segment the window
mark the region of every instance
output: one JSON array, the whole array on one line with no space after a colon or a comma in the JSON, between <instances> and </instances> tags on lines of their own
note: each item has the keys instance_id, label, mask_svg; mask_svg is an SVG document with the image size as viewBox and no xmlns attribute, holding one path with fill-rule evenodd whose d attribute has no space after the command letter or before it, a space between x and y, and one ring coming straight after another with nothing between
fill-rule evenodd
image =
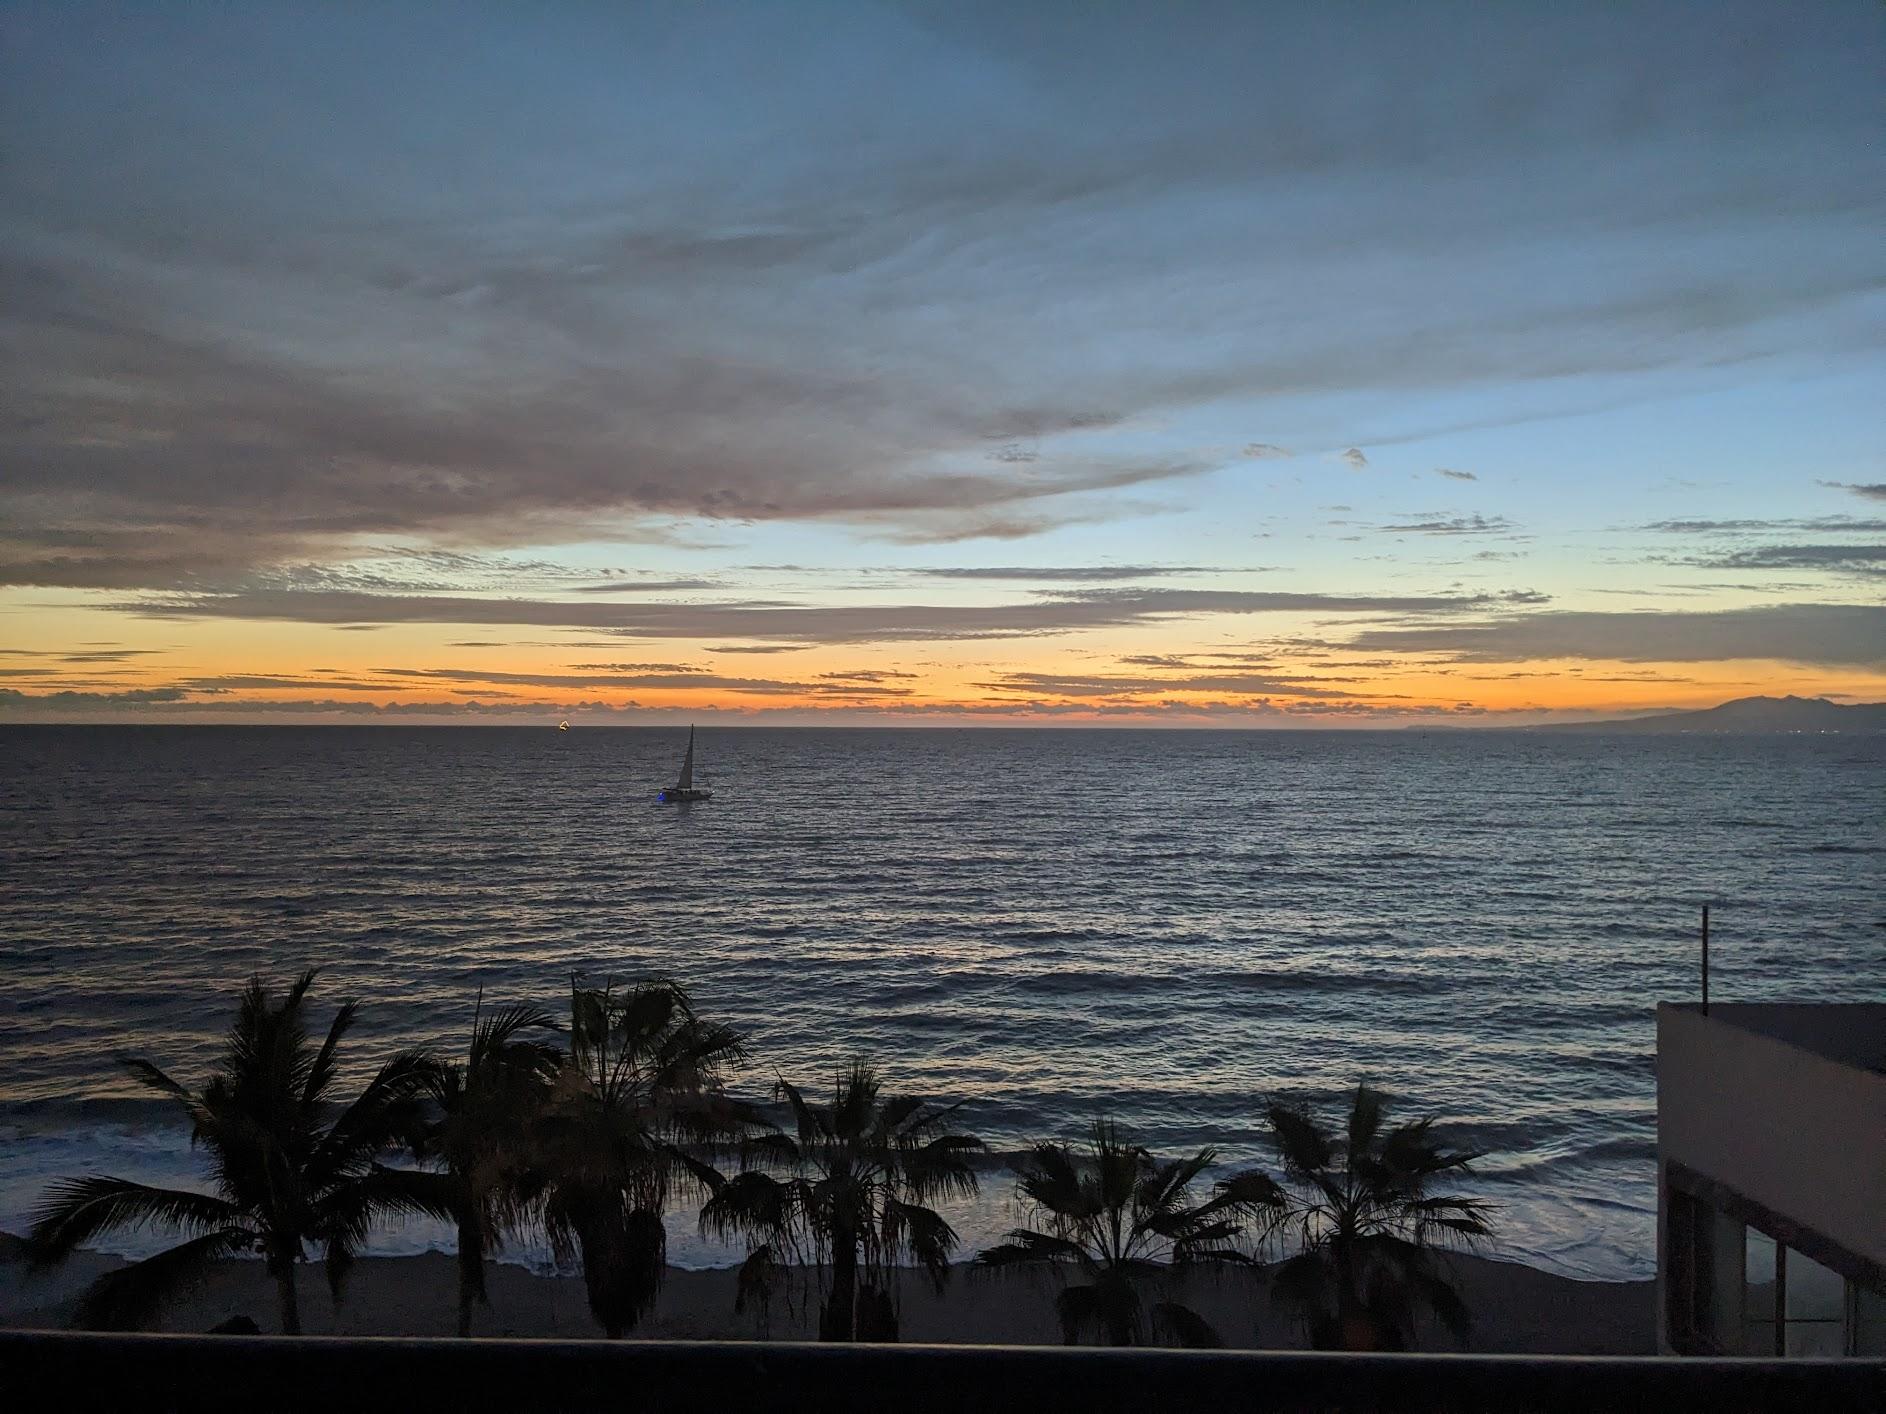
<instances>
[{"instance_id":1,"label":"window","mask_svg":"<svg viewBox=\"0 0 1886 1414\"><path fill-rule=\"evenodd\" d=\"M1771 1356L1777 1354L1778 1259L1780 1248L1773 1238L1750 1226L1746 1231L1744 1267L1745 1354Z\"/></svg>"},{"instance_id":2,"label":"window","mask_svg":"<svg viewBox=\"0 0 1886 1414\"><path fill-rule=\"evenodd\" d=\"M1672 1186L1666 1190L1662 1275L1665 1337L1671 1348L1685 1354L1823 1358L1886 1356L1886 1285L1861 1283L1869 1268L1856 1256L1850 1276L1842 1247L1794 1226L1731 1192L1710 1199L1691 1189ZM1796 1239L1840 1264L1831 1267L1786 1240ZM1769 1225L1787 1235L1778 1239Z\"/></svg>"},{"instance_id":3,"label":"window","mask_svg":"<svg viewBox=\"0 0 1886 1414\"><path fill-rule=\"evenodd\" d=\"M1744 1225L1692 1195L1673 1191L1669 1210L1667 1299L1669 1304L1668 1325L1674 1347L1685 1352L1701 1354L1734 1353L1738 1350L1742 1303L1741 1269Z\"/></svg>"},{"instance_id":4,"label":"window","mask_svg":"<svg viewBox=\"0 0 1886 1414\"><path fill-rule=\"evenodd\" d=\"M1794 1356L1840 1357L1846 1353L1847 1284L1842 1276L1796 1251L1784 1248L1783 1314L1784 1318L1784 1354Z\"/></svg>"},{"instance_id":5,"label":"window","mask_svg":"<svg viewBox=\"0 0 1886 1414\"><path fill-rule=\"evenodd\" d=\"M1886 1354L1886 1297L1848 1280L1835 1271L1751 1226L1747 1228L1744 1246L1743 1318L1743 1352L1751 1356L1826 1357Z\"/></svg>"}]
</instances>

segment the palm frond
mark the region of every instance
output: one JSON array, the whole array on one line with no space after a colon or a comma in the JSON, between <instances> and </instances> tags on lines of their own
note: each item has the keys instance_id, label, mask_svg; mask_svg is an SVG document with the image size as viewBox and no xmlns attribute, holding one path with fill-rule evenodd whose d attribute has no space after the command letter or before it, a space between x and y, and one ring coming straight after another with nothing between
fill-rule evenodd
<instances>
[{"instance_id":1,"label":"palm frond","mask_svg":"<svg viewBox=\"0 0 1886 1414\"><path fill-rule=\"evenodd\" d=\"M939 1293L945 1288L950 1272L950 1260L958 1242L958 1234L950 1223L931 1208L888 1198L884 1205L884 1222L888 1247L907 1252L928 1275Z\"/></svg>"},{"instance_id":2,"label":"palm frond","mask_svg":"<svg viewBox=\"0 0 1886 1414\"><path fill-rule=\"evenodd\" d=\"M414 1101L427 1089L441 1064L429 1051L407 1050L389 1059L361 1092L333 1122L321 1144L319 1158L325 1170L339 1173L411 1138L416 1134L419 1116Z\"/></svg>"},{"instance_id":3,"label":"palm frond","mask_svg":"<svg viewBox=\"0 0 1886 1414\"><path fill-rule=\"evenodd\" d=\"M1358 1084L1352 1098L1347 1127L1347 1152L1352 1159L1369 1153L1383 1122L1387 1107L1386 1097L1364 1080Z\"/></svg>"},{"instance_id":4,"label":"palm frond","mask_svg":"<svg viewBox=\"0 0 1886 1414\"><path fill-rule=\"evenodd\" d=\"M773 1291L787 1273L770 1244L762 1244L751 1251L738 1270L736 1277L734 1311L739 1314L756 1307L761 1319L765 1318Z\"/></svg>"},{"instance_id":5,"label":"palm frond","mask_svg":"<svg viewBox=\"0 0 1886 1414\"><path fill-rule=\"evenodd\" d=\"M545 1009L526 1004L516 1004L480 1017L474 1027L474 1035L469 1054L473 1069L484 1061L500 1054L524 1033L535 1030L554 1031L560 1028L557 1019Z\"/></svg>"},{"instance_id":6,"label":"palm frond","mask_svg":"<svg viewBox=\"0 0 1886 1414\"><path fill-rule=\"evenodd\" d=\"M1331 1142L1314 1119L1304 1109L1282 1104L1273 1104L1266 1110L1270 1128L1287 1174L1292 1178L1303 1179L1328 1168L1334 1157Z\"/></svg>"},{"instance_id":7,"label":"palm frond","mask_svg":"<svg viewBox=\"0 0 1886 1414\"><path fill-rule=\"evenodd\" d=\"M254 1237L247 1229L231 1227L207 1233L151 1257L104 1274L86 1289L73 1311L72 1326L89 1330L134 1330L147 1324L161 1306L202 1274L209 1262L249 1246Z\"/></svg>"},{"instance_id":8,"label":"palm frond","mask_svg":"<svg viewBox=\"0 0 1886 1414\"><path fill-rule=\"evenodd\" d=\"M54 1181L32 1214L25 1246L30 1263L40 1268L61 1260L82 1243L109 1232L125 1229L163 1228L189 1234L205 1234L235 1225L242 1217L236 1206L222 1199L198 1192L157 1188L114 1177L92 1176Z\"/></svg>"},{"instance_id":9,"label":"palm frond","mask_svg":"<svg viewBox=\"0 0 1886 1414\"><path fill-rule=\"evenodd\" d=\"M368 1174L348 1186L356 1199L378 1212L425 1217L448 1223L458 1223L464 1215L468 1195L465 1187L457 1176L446 1172L388 1167L375 1164Z\"/></svg>"},{"instance_id":10,"label":"palm frond","mask_svg":"<svg viewBox=\"0 0 1886 1414\"><path fill-rule=\"evenodd\" d=\"M1224 1341L1212 1325L1190 1308L1175 1302L1161 1302L1153 1305L1150 1312L1154 1331L1159 1335L1187 1349L1215 1349L1224 1347Z\"/></svg>"},{"instance_id":11,"label":"palm frond","mask_svg":"<svg viewBox=\"0 0 1886 1414\"><path fill-rule=\"evenodd\" d=\"M188 1106L194 1103L195 1098L186 1087L173 1079L154 1063L144 1058L121 1053L117 1057L119 1064L139 1083L179 1101Z\"/></svg>"},{"instance_id":12,"label":"palm frond","mask_svg":"<svg viewBox=\"0 0 1886 1414\"><path fill-rule=\"evenodd\" d=\"M994 1268L1063 1263L1089 1269L1097 1265L1085 1246L1072 1239L1027 1229L1017 1229L1010 1232L1003 1243L982 1250L975 1259L980 1266Z\"/></svg>"},{"instance_id":13,"label":"palm frond","mask_svg":"<svg viewBox=\"0 0 1886 1414\"><path fill-rule=\"evenodd\" d=\"M1063 1216L1079 1215L1091 1211L1094 1206L1089 1195L1084 1192L1080 1169L1070 1149L1062 1144L1044 1143L1036 1145L1015 1164L1018 1190L1024 1199L1042 1209Z\"/></svg>"},{"instance_id":14,"label":"palm frond","mask_svg":"<svg viewBox=\"0 0 1886 1414\"><path fill-rule=\"evenodd\" d=\"M734 1175L702 1205L698 1221L703 1234L725 1239L737 1236L754 1236L770 1242L785 1231L792 1211L790 1185L762 1172L748 1171Z\"/></svg>"},{"instance_id":15,"label":"palm frond","mask_svg":"<svg viewBox=\"0 0 1886 1414\"><path fill-rule=\"evenodd\" d=\"M312 1105L323 1098L334 1080L336 1053L341 1041L352 1026L358 1014L358 1003L350 999L338 1008L318 1054L308 1069L302 1091L303 1104Z\"/></svg>"},{"instance_id":16,"label":"palm frond","mask_svg":"<svg viewBox=\"0 0 1886 1414\"><path fill-rule=\"evenodd\" d=\"M796 1122L798 1142L803 1146L813 1144L821 1139L831 1137L831 1126L822 1113L809 1104L797 1087L780 1076L775 1083L775 1094L787 1101Z\"/></svg>"}]
</instances>

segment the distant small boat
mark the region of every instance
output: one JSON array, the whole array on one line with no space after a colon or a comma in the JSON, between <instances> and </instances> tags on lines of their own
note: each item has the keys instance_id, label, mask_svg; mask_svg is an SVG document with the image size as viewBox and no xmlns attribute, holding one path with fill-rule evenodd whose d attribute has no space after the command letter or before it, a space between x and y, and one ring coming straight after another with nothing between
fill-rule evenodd
<instances>
[{"instance_id":1,"label":"distant small boat","mask_svg":"<svg viewBox=\"0 0 1886 1414\"><path fill-rule=\"evenodd\" d=\"M562 731L566 731L570 730L570 724L568 720L564 720L559 723L557 730Z\"/></svg>"},{"instance_id":2,"label":"distant small boat","mask_svg":"<svg viewBox=\"0 0 1886 1414\"><path fill-rule=\"evenodd\" d=\"M694 788L695 727L690 726L688 743L677 782L674 786L661 790L658 798L662 803L684 803L711 799L711 791Z\"/></svg>"}]
</instances>

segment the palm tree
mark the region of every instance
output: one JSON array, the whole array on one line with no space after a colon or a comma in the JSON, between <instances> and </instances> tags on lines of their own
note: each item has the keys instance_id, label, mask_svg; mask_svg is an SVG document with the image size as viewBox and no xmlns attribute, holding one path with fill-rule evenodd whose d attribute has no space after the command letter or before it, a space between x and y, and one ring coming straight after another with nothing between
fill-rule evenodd
<instances>
[{"instance_id":1,"label":"palm tree","mask_svg":"<svg viewBox=\"0 0 1886 1414\"><path fill-rule=\"evenodd\" d=\"M316 974L310 969L278 997L254 978L243 992L223 1055L202 1091L193 1093L146 1059L122 1059L135 1080L177 1102L191 1119L193 1144L208 1150L216 1194L154 1188L112 1176L69 1178L52 1185L34 1216L26 1247L36 1266L57 1263L85 1241L115 1230L153 1225L186 1234L186 1242L108 1274L93 1284L79 1302L74 1324L96 1328L130 1328L146 1322L164 1300L201 1273L211 1260L247 1250L261 1254L278 1288L281 1328L288 1335L301 1332L294 1273L307 1245L321 1248L334 1295L376 1217L398 1206L374 1160L411 1136L418 1122L418 1099L433 1066L423 1052L403 1051L388 1061L350 1104L333 1114L338 1047L358 1014L355 1002L342 1004L318 1049L303 1022L306 995Z\"/></svg>"},{"instance_id":2,"label":"palm tree","mask_svg":"<svg viewBox=\"0 0 1886 1414\"><path fill-rule=\"evenodd\" d=\"M1166 1285L1177 1272L1203 1265L1247 1264L1251 1258L1235 1245L1247 1216L1273 1214L1283 1195L1263 1173L1241 1174L1219 1185L1213 1196L1195 1202L1191 1189L1217 1157L1210 1147L1182 1159L1162 1160L1122 1135L1113 1121L1096 1121L1085 1152L1079 1154L1063 1143L1039 1143L1017 1164L1018 1194L1035 1216L1037 1227L1011 1230L1007 1242L982 1252L978 1263L994 1269L1062 1268L1083 1279L1063 1287L1055 1302L1066 1344L1075 1344L1090 1330L1115 1346L1141 1345L1150 1334L1190 1347L1221 1346L1217 1332L1195 1311L1172 1300L1155 1301L1148 1312L1141 1291Z\"/></svg>"},{"instance_id":3,"label":"palm tree","mask_svg":"<svg viewBox=\"0 0 1886 1414\"><path fill-rule=\"evenodd\" d=\"M1287 1222L1300 1235L1302 1250L1281 1264L1275 1277L1277 1293L1302 1311L1313 1347L1364 1351L1405 1349L1413 1342L1415 1316L1420 1307L1430 1309L1459 1341L1466 1339L1469 1313L1438 1259L1436 1246L1469 1245L1490 1234L1490 1204L1434 1189L1436 1182L1468 1174L1476 1153L1446 1149L1431 1132L1431 1117L1385 1127L1387 1099L1364 1081L1351 1099L1346 1133L1336 1137L1304 1108L1276 1103L1268 1108L1269 1122L1290 1191Z\"/></svg>"},{"instance_id":4,"label":"palm tree","mask_svg":"<svg viewBox=\"0 0 1886 1414\"><path fill-rule=\"evenodd\" d=\"M470 1336L473 1304L487 1303L485 1265L508 1231L520 1223L527 1207L523 1197L535 1126L541 1117L564 1058L561 1049L527 1033L554 1029L557 1023L548 1013L530 1006L515 1006L484 1014L481 993L464 1062L437 1064L425 1084L436 1112L414 1142L415 1157L440 1164L436 1171L388 1173L386 1181L406 1207L453 1223L457 1231L458 1335Z\"/></svg>"},{"instance_id":5,"label":"palm tree","mask_svg":"<svg viewBox=\"0 0 1886 1414\"><path fill-rule=\"evenodd\" d=\"M707 1158L720 1146L751 1135L758 1122L750 1108L724 1095L723 1082L745 1062L745 1046L736 1031L699 1019L684 987L659 978L617 990L573 987L570 1050L540 1128L536 1167L526 1190L539 1206L553 1249L561 1261L580 1257L591 1311L610 1337L620 1337L652 1309L665 1271L666 1237L662 1216L676 1190L690 1186L704 1195L722 1180Z\"/></svg>"},{"instance_id":6,"label":"palm tree","mask_svg":"<svg viewBox=\"0 0 1886 1414\"><path fill-rule=\"evenodd\" d=\"M725 1238L741 1234L757 1244L741 1270L737 1306L766 1291L790 1258L811 1254L830 1283L821 1294L820 1339L829 1341L896 1340L898 1331L890 1268L906 1256L924 1270L940 1292L946 1284L958 1234L930 1205L941 1198L973 1195L979 1182L969 1157L984 1148L980 1140L948 1130L953 1107L937 1109L912 1096L886 1097L873 1065L856 1059L839 1071L829 1104L815 1104L782 1078L774 1092L792 1108L796 1135L770 1134L748 1148L785 1172L781 1177L753 1167L722 1184L701 1210L702 1230Z\"/></svg>"}]
</instances>

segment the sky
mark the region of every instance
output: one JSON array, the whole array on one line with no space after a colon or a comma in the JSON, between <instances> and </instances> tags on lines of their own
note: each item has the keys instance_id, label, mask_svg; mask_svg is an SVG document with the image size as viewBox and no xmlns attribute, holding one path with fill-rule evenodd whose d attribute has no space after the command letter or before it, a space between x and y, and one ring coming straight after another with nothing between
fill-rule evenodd
<instances>
[{"instance_id":1,"label":"sky","mask_svg":"<svg viewBox=\"0 0 1886 1414\"><path fill-rule=\"evenodd\" d=\"M1754 693L1886 698L1886 9L1870 0L1632 5L1037 3L105 6L69 0L0 9L0 720L1288 726L1510 725L1706 706Z\"/></svg>"}]
</instances>

